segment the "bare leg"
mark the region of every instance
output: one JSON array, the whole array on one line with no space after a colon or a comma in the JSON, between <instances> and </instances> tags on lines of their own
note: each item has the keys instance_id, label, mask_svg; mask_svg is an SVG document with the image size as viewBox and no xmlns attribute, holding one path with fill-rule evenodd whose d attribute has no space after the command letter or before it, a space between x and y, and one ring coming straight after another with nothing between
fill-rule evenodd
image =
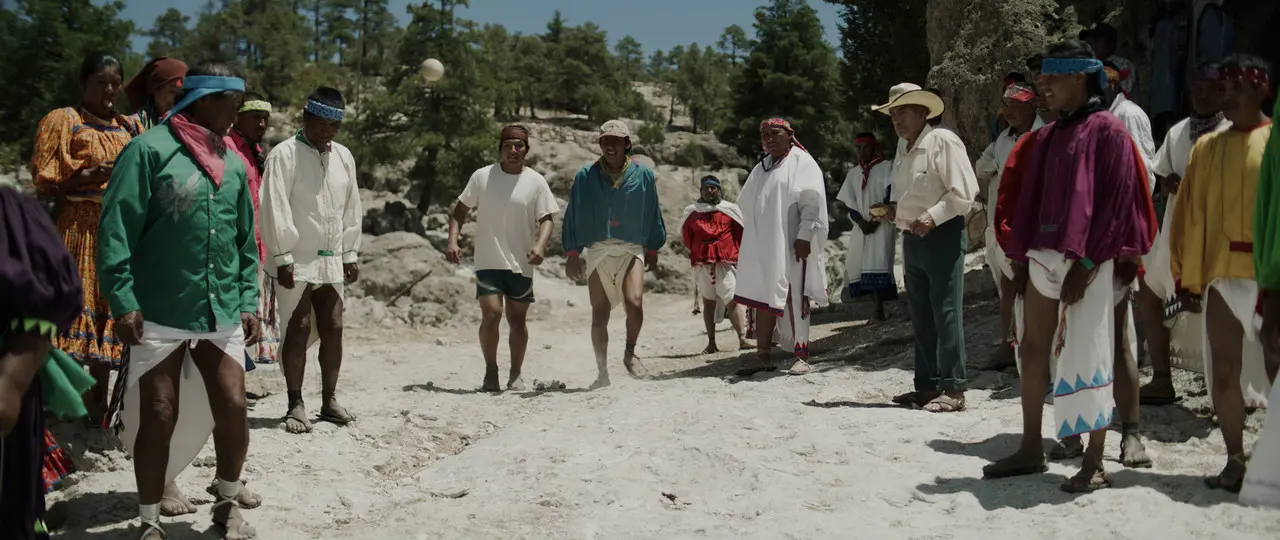
<instances>
[{"instance_id":1,"label":"bare leg","mask_svg":"<svg viewBox=\"0 0 1280 540\"><path fill-rule=\"evenodd\" d=\"M312 328L312 300L314 291L310 284L296 283L295 287L306 287L300 301L286 323L287 329L281 346L280 355L288 396L287 412L284 425L287 432L296 434L310 432L312 428L302 397L302 386L305 378L306 358L306 351Z\"/></svg>"},{"instance_id":2,"label":"bare leg","mask_svg":"<svg viewBox=\"0 0 1280 540\"><path fill-rule=\"evenodd\" d=\"M884 321L888 318L885 310L883 301L878 292L872 292L873 308L873 319L876 321Z\"/></svg>"},{"instance_id":3,"label":"bare leg","mask_svg":"<svg viewBox=\"0 0 1280 540\"><path fill-rule=\"evenodd\" d=\"M748 340L747 336L746 313L746 307L736 303L732 303L729 307L729 318L732 326L737 334L739 342L739 349L747 349L754 348L755 344Z\"/></svg>"},{"instance_id":4,"label":"bare leg","mask_svg":"<svg viewBox=\"0 0 1280 540\"><path fill-rule=\"evenodd\" d=\"M624 353L624 366L630 375L637 378L644 378L649 375L647 370L641 363L635 352L635 348L642 328L644 319L643 302L643 288L644 266L638 261L633 261L626 274L623 286L624 305L626 316L626 343Z\"/></svg>"},{"instance_id":5,"label":"bare leg","mask_svg":"<svg viewBox=\"0 0 1280 540\"><path fill-rule=\"evenodd\" d=\"M1089 432L1089 443L1082 462L1081 469L1074 477L1068 479L1061 484L1061 489L1068 492L1075 493L1091 492L1100 489L1111 487L1111 481L1104 468L1103 461L1103 454L1105 443L1106 429Z\"/></svg>"},{"instance_id":6,"label":"bare leg","mask_svg":"<svg viewBox=\"0 0 1280 540\"><path fill-rule=\"evenodd\" d=\"M521 375L529 338L527 323L527 314L531 304L511 301L506 301L506 318L510 329L509 342L511 362L508 384L508 389L520 391L525 389Z\"/></svg>"},{"instance_id":7,"label":"bare leg","mask_svg":"<svg viewBox=\"0 0 1280 540\"><path fill-rule=\"evenodd\" d=\"M598 275L594 272L588 279L589 296L592 308L592 322L591 335L598 371L597 380L589 387L593 389L609 386L610 382L607 365L608 333L608 325L612 307Z\"/></svg>"},{"instance_id":8,"label":"bare leg","mask_svg":"<svg viewBox=\"0 0 1280 540\"><path fill-rule=\"evenodd\" d=\"M1148 468L1152 466L1151 460L1147 454L1140 433L1139 376L1137 358L1131 355L1125 336L1128 329L1128 323L1130 296L1126 296L1115 308L1115 334L1116 338L1113 369L1115 379L1113 388L1116 407L1122 422L1121 461L1125 467L1136 468ZM1093 445L1092 435L1089 446Z\"/></svg>"},{"instance_id":9,"label":"bare leg","mask_svg":"<svg viewBox=\"0 0 1280 540\"><path fill-rule=\"evenodd\" d=\"M707 346L702 353L707 354L719 352L716 342L715 329L715 322L718 300L710 300L703 298L703 313L704 323L708 339Z\"/></svg>"},{"instance_id":10,"label":"bare leg","mask_svg":"<svg viewBox=\"0 0 1280 540\"><path fill-rule=\"evenodd\" d=\"M159 504L163 496L171 441L179 411L179 384L186 347L180 345L175 351L141 377L138 382L139 386L140 417L133 454L136 480L140 505Z\"/></svg>"},{"instance_id":11,"label":"bare leg","mask_svg":"<svg viewBox=\"0 0 1280 540\"><path fill-rule=\"evenodd\" d=\"M90 362L89 367L89 372L95 383L87 393L89 399L85 400L88 411L88 421L93 423L95 428L99 428L109 407L110 388L109 381L111 370L109 364L102 362Z\"/></svg>"},{"instance_id":12,"label":"bare leg","mask_svg":"<svg viewBox=\"0 0 1280 540\"><path fill-rule=\"evenodd\" d=\"M1212 487L1238 491L1246 471L1244 460L1243 429L1245 417L1244 399L1240 382L1242 367L1243 328L1217 289L1209 289L1204 313L1207 329L1213 378L1212 397L1214 408L1227 450L1228 462L1219 475L1205 480Z\"/></svg>"},{"instance_id":13,"label":"bare leg","mask_svg":"<svg viewBox=\"0 0 1280 540\"><path fill-rule=\"evenodd\" d=\"M503 314L503 296L498 293L481 296L478 300L481 310L481 323L479 329L479 339L485 364L485 374L481 390L488 392L498 392L502 390L499 381L499 368L497 360L497 351L500 339L499 329Z\"/></svg>"},{"instance_id":14,"label":"bare leg","mask_svg":"<svg viewBox=\"0 0 1280 540\"><path fill-rule=\"evenodd\" d=\"M1017 293L1011 280L1001 275L1000 280L1000 311L1001 329L1000 342L985 369L998 370L1005 369L1016 365L1013 347L1008 337L1014 332L1014 309Z\"/></svg>"},{"instance_id":15,"label":"bare leg","mask_svg":"<svg viewBox=\"0 0 1280 540\"><path fill-rule=\"evenodd\" d=\"M336 399L336 390L343 358L343 301L336 288L330 284L313 289L312 299L315 309L320 340L319 359L322 376L322 405L320 415L321 420L343 425L356 420Z\"/></svg>"},{"instance_id":16,"label":"bare leg","mask_svg":"<svg viewBox=\"0 0 1280 540\"><path fill-rule=\"evenodd\" d=\"M1164 300L1148 287L1145 282L1141 282L1137 298L1138 320L1147 343L1147 351L1151 359L1153 377L1149 383L1141 387L1139 400L1148 404L1170 404L1177 396L1172 380L1171 368L1170 331L1164 324Z\"/></svg>"},{"instance_id":17,"label":"bare leg","mask_svg":"<svg viewBox=\"0 0 1280 540\"><path fill-rule=\"evenodd\" d=\"M253 528L244 521L236 502L239 496L240 476L246 459L249 437L245 391L243 358L233 358L209 342L201 340L192 352L193 361L202 375L215 423L213 434L216 458L216 473L219 481L235 485L232 493L221 493L213 511L213 522L226 528L226 539L252 538L255 534Z\"/></svg>"},{"instance_id":18,"label":"bare leg","mask_svg":"<svg viewBox=\"0 0 1280 540\"><path fill-rule=\"evenodd\" d=\"M1024 338L1020 347L1023 357L1020 390L1024 425L1022 439L1018 450L1011 456L984 467L984 476L988 478L998 478L1043 472L1046 468L1042 444L1042 430L1041 426L1045 395L1049 388L1049 360L1053 337L1057 326L1058 300L1046 297L1029 284L1025 294L1025 321Z\"/></svg>"},{"instance_id":19,"label":"bare leg","mask_svg":"<svg viewBox=\"0 0 1280 540\"><path fill-rule=\"evenodd\" d=\"M749 375L759 371L771 371L777 368L772 357L773 340L777 317L774 313L766 309L754 309L755 329L754 335L757 346L757 353L755 361L747 361L739 372L743 375Z\"/></svg>"}]
</instances>

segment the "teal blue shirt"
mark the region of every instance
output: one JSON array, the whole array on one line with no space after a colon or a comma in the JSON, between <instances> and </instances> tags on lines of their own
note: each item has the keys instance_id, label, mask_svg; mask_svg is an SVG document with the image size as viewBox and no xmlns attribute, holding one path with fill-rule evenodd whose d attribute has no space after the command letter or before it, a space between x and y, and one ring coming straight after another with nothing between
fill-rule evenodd
<instances>
[{"instance_id":1,"label":"teal blue shirt","mask_svg":"<svg viewBox=\"0 0 1280 540\"><path fill-rule=\"evenodd\" d=\"M565 253L576 254L596 242L615 239L639 245L654 253L666 243L666 232L657 193L656 179L652 170L633 159L616 190L609 175L603 171L598 160L576 172L563 222L562 237Z\"/></svg>"},{"instance_id":2,"label":"teal blue shirt","mask_svg":"<svg viewBox=\"0 0 1280 540\"><path fill-rule=\"evenodd\" d=\"M118 156L105 194L99 228L97 270L100 286L114 317L141 310L144 320L182 330L206 332L241 324L240 313L256 313L258 300L257 270L258 256L254 228L254 213L244 164L235 152L227 151L222 184L217 187L166 125L160 125L132 140Z\"/></svg>"}]
</instances>

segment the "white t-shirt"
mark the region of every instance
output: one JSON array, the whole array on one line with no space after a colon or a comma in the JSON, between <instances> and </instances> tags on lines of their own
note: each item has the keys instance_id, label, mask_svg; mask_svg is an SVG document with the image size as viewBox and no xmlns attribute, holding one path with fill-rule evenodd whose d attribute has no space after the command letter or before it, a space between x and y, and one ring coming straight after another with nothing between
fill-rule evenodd
<instances>
[{"instance_id":1,"label":"white t-shirt","mask_svg":"<svg viewBox=\"0 0 1280 540\"><path fill-rule=\"evenodd\" d=\"M527 262L527 253L535 246L539 220L558 212L559 208L546 180L541 174L527 167L517 176L504 172L499 164L482 167L472 175L458 201L469 207L478 209L475 237L475 270L510 270L531 278L535 269Z\"/></svg>"}]
</instances>

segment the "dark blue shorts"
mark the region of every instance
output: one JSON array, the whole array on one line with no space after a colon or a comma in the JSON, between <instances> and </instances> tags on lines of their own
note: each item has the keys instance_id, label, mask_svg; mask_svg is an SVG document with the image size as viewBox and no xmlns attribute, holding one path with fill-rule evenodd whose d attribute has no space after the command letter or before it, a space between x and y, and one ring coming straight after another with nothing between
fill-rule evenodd
<instances>
[{"instance_id":1,"label":"dark blue shorts","mask_svg":"<svg viewBox=\"0 0 1280 540\"><path fill-rule=\"evenodd\" d=\"M490 270L476 270L477 298L490 295L501 295L512 301L522 303L531 303L535 301L533 290L533 279L509 270Z\"/></svg>"}]
</instances>

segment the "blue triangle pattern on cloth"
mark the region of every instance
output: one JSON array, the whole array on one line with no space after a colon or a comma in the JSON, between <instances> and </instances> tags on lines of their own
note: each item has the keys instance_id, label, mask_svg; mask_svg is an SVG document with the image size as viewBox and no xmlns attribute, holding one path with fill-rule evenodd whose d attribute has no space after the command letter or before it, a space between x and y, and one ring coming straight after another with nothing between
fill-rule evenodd
<instances>
[{"instance_id":1,"label":"blue triangle pattern on cloth","mask_svg":"<svg viewBox=\"0 0 1280 540\"><path fill-rule=\"evenodd\" d=\"M1095 431L1105 429L1109 427L1111 423L1111 415L1109 410L1105 412L1100 412L1094 426L1091 431Z\"/></svg>"},{"instance_id":2,"label":"blue triangle pattern on cloth","mask_svg":"<svg viewBox=\"0 0 1280 540\"><path fill-rule=\"evenodd\" d=\"M1095 373L1091 382L1093 387L1099 387L1104 385L1109 382L1100 367Z\"/></svg>"},{"instance_id":3,"label":"blue triangle pattern on cloth","mask_svg":"<svg viewBox=\"0 0 1280 540\"><path fill-rule=\"evenodd\" d=\"M1085 421L1081 415L1077 419L1075 426L1075 433L1078 434L1087 432L1093 429L1090 424Z\"/></svg>"},{"instance_id":4,"label":"blue triangle pattern on cloth","mask_svg":"<svg viewBox=\"0 0 1280 540\"><path fill-rule=\"evenodd\" d=\"M1057 439L1062 439L1073 435L1069 422L1065 421L1062 424L1062 425L1057 434Z\"/></svg>"},{"instance_id":5,"label":"blue triangle pattern on cloth","mask_svg":"<svg viewBox=\"0 0 1280 540\"><path fill-rule=\"evenodd\" d=\"M1074 388L1064 379L1059 379L1059 380L1055 389L1055 396L1059 396L1066 395L1070 394L1074 392Z\"/></svg>"},{"instance_id":6,"label":"blue triangle pattern on cloth","mask_svg":"<svg viewBox=\"0 0 1280 540\"><path fill-rule=\"evenodd\" d=\"M1088 387L1088 385L1078 374L1077 376L1074 391L1080 391Z\"/></svg>"}]
</instances>

